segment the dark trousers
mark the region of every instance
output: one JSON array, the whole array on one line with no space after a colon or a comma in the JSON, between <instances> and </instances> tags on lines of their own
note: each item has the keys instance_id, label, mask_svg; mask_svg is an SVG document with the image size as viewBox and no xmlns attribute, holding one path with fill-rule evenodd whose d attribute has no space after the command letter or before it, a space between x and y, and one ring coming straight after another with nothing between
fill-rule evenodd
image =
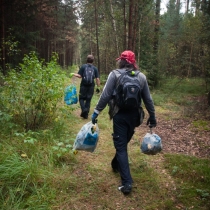
<instances>
[{"instance_id":1,"label":"dark trousers","mask_svg":"<svg viewBox=\"0 0 210 210\"><path fill-rule=\"evenodd\" d=\"M79 101L82 112L85 112L83 111L87 112L87 114L89 113L91 101L92 98L94 93L94 85L89 86L85 86L81 85L80 88L79 97Z\"/></svg>"},{"instance_id":2,"label":"dark trousers","mask_svg":"<svg viewBox=\"0 0 210 210\"><path fill-rule=\"evenodd\" d=\"M133 136L135 127L138 120L139 116L138 110L129 111L129 112L122 111L120 110L113 118L113 129L114 131L113 136L113 140L116 151L116 153L113 159L111 164L114 169L118 169L119 170L122 182L122 185L131 184L132 184L133 181L131 176L128 158L127 146L132 137Z\"/></svg>"}]
</instances>

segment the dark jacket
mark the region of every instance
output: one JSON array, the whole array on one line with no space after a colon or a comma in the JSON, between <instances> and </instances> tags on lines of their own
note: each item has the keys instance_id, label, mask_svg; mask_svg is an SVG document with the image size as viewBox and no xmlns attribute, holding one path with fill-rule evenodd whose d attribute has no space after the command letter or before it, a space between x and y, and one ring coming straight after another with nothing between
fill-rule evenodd
<instances>
[{"instance_id":1,"label":"dark jacket","mask_svg":"<svg viewBox=\"0 0 210 210\"><path fill-rule=\"evenodd\" d=\"M94 112L96 112L98 114L105 108L107 104L111 102L114 91L116 87L117 79L121 74L121 73L116 70L112 70L114 71L111 71L108 77L105 85L103 89L102 93L96 106ZM150 116L154 116L155 115L155 111L153 101L151 97L150 92L146 78L146 77L143 73L139 72L138 77L140 82L141 90L141 101L142 99L148 112ZM112 115L110 118L112 118L119 110L119 108L114 104L111 111ZM122 70L120 71L126 71L126 69Z\"/></svg>"},{"instance_id":2,"label":"dark jacket","mask_svg":"<svg viewBox=\"0 0 210 210\"><path fill-rule=\"evenodd\" d=\"M96 86L95 85L94 79L96 78L100 78L99 77L98 69L93 65L89 63L87 64L83 64L80 68L78 72L78 73L82 78L80 85L83 86L84 85L83 76L85 69L87 65L92 66L92 67L94 70L93 81L92 86Z\"/></svg>"}]
</instances>

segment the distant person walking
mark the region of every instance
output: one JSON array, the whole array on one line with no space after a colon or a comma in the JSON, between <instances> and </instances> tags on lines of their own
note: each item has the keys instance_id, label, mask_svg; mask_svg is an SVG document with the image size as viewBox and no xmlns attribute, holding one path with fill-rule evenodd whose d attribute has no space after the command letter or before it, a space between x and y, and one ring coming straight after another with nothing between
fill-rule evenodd
<instances>
[{"instance_id":1,"label":"distant person walking","mask_svg":"<svg viewBox=\"0 0 210 210\"><path fill-rule=\"evenodd\" d=\"M87 63L82 65L79 70L78 73L70 73L70 78L73 76L77 77L82 79L80 85L79 97L79 101L81 109L81 115L79 115L85 119L88 119L89 109L90 111L91 100L94 93L94 89L95 85L94 78L95 80L97 85L97 89L96 92L100 92L99 88L100 86L100 82L98 69L93 65L94 57L93 55L88 55L87 58Z\"/></svg>"},{"instance_id":2,"label":"distant person walking","mask_svg":"<svg viewBox=\"0 0 210 210\"><path fill-rule=\"evenodd\" d=\"M121 186L118 187L118 189L125 194L131 193L133 180L131 176L128 159L127 146L133 135L135 127L137 127L142 123L142 119L144 116L141 106L142 99L148 112L149 116L147 123L150 127L156 127L156 122L155 111L152 98L151 97L146 77L144 74L137 70L138 68L136 64L135 58L135 54L131 51L123 51L118 59L119 68L110 72L108 78L101 95L92 115L92 121L94 125L96 123L96 119L101 111L109 104L109 110L110 118L113 119L113 141L116 151L115 155L111 162L111 165L114 172L119 172L121 177Z\"/></svg>"}]
</instances>

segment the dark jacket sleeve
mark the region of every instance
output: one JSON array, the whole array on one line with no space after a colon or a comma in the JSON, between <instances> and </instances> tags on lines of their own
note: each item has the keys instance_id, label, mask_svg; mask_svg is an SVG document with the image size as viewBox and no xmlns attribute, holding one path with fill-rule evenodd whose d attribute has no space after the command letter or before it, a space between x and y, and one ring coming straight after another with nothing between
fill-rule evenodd
<instances>
[{"instance_id":1,"label":"dark jacket sleeve","mask_svg":"<svg viewBox=\"0 0 210 210\"><path fill-rule=\"evenodd\" d=\"M78 73L82 78L83 76L83 74L86 67L86 64L83 64L80 68L78 72Z\"/></svg>"},{"instance_id":2,"label":"dark jacket sleeve","mask_svg":"<svg viewBox=\"0 0 210 210\"><path fill-rule=\"evenodd\" d=\"M111 72L108 77L105 85L103 89L102 93L96 106L94 111L99 114L106 106L112 97L115 87L116 83L116 75L112 72Z\"/></svg>"},{"instance_id":3,"label":"dark jacket sleeve","mask_svg":"<svg viewBox=\"0 0 210 210\"><path fill-rule=\"evenodd\" d=\"M94 65L94 72L95 76L94 74L95 78L99 78L99 74L98 70Z\"/></svg>"},{"instance_id":4,"label":"dark jacket sleeve","mask_svg":"<svg viewBox=\"0 0 210 210\"><path fill-rule=\"evenodd\" d=\"M106 83L103 89L102 93L96 106L94 112L96 112L98 114L104 109L112 97L114 92L117 80L117 78L116 74L112 71L109 75ZM153 101L151 96L150 93L149 87L147 82L146 77L144 74L140 73L139 76L141 87L141 97L150 116L154 116L155 115L155 111Z\"/></svg>"}]
</instances>

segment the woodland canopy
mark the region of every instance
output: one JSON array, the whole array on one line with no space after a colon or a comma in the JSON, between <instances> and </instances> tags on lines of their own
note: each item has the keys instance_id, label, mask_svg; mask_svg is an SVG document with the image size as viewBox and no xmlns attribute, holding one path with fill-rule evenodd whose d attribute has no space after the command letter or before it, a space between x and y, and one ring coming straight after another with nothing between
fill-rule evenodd
<instances>
[{"instance_id":1,"label":"woodland canopy","mask_svg":"<svg viewBox=\"0 0 210 210\"><path fill-rule=\"evenodd\" d=\"M114 58L117 58L122 51L129 49L135 52L137 62L140 68L147 76L151 87L155 87L162 82L164 77L177 76L181 78L195 77L199 77L203 79L206 93L209 93L210 77L210 0L188 0L184 3L179 0L169 0L165 12L161 11L161 0L151 1L153 0L125 0L121 1L115 0L17 0L2 0L0 4L1 14L0 42L1 46L0 51L0 70L5 76L11 68L15 68L22 60L25 54L35 51L38 57L48 62L54 53L58 53L58 64L65 69L73 65L80 65L85 62L86 54L93 54L95 57L95 64L101 73L106 75L117 66Z\"/></svg>"},{"instance_id":2,"label":"woodland canopy","mask_svg":"<svg viewBox=\"0 0 210 210\"><path fill-rule=\"evenodd\" d=\"M37 210L86 209L91 210L114 209L168 209L172 210L185 209L209 210L210 202L210 122L210 0L168 0L167 10L161 11L164 0L9 0L0 0L0 157L0 209L16 210L23 209ZM94 64L99 69L102 88L110 71L116 68L116 58L125 50L131 50L135 53L138 66L147 77L156 111L157 125L154 131L162 138L163 150L154 157L140 153L140 141L149 130L146 122L148 115L145 108L145 119L141 126L136 129L128 147L130 168L134 179L132 194L127 197L118 191L119 175L112 172L110 163L115 151L112 139L112 124L108 116L108 107L97 117L100 130L100 138L95 153L78 152L76 156L72 148L78 132L84 124L90 121L91 114L101 94L94 94L91 103L91 111L88 119L81 119L79 102L70 106L65 104L64 99L65 88L70 83L79 88L80 79L76 78L69 78L69 73L76 72L85 61L88 54L94 54Z\"/></svg>"}]
</instances>

